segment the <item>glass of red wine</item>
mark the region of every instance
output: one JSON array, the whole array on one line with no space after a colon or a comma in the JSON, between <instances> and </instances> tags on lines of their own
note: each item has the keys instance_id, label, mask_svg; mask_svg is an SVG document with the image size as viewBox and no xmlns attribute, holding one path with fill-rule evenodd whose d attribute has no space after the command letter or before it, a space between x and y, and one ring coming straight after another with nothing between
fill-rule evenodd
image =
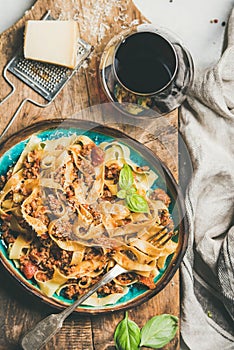
<instances>
[{"instance_id":1,"label":"glass of red wine","mask_svg":"<svg viewBox=\"0 0 234 350\"><path fill-rule=\"evenodd\" d=\"M121 33L110 41L105 49L101 59L100 68L101 79L104 90L109 100L114 103L116 107L126 114L139 117L154 117L158 115L166 114L170 112L181 105L186 98L186 92L188 88L192 83L194 70L192 57L179 39L174 34L160 30L151 25L141 25L125 31Z\"/></svg>"}]
</instances>

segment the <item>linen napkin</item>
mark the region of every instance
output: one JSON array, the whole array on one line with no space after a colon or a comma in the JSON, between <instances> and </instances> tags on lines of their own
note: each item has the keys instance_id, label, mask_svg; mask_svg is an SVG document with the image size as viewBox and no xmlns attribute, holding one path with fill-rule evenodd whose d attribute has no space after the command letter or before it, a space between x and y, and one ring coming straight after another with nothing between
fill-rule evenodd
<instances>
[{"instance_id":1,"label":"linen napkin","mask_svg":"<svg viewBox=\"0 0 234 350\"><path fill-rule=\"evenodd\" d=\"M181 268L182 298L181 333L184 342L190 350L218 350L234 349L234 223L233 219L234 199L234 71L234 8L229 19L226 36L227 42L226 49L216 66L204 71L196 71L193 85L189 91L186 103L181 107L180 116L180 129L189 151L193 166L193 174L186 192L186 206L190 227L189 245Z\"/></svg>"}]
</instances>

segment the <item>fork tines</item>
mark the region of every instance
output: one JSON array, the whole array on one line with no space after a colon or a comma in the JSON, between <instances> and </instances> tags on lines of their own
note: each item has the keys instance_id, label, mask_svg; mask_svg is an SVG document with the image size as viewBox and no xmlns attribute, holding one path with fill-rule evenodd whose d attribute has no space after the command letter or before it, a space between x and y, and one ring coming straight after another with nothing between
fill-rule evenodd
<instances>
[{"instance_id":1,"label":"fork tines","mask_svg":"<svg viewBox=\"0 0 234 350\"><path fill-rule=\"evenodd\" d=\"M169 225L168 225L164 227L159 231L152 236L150 237L149 242L159 247L163 246L170 240L172 236L172 232L169 227Z\"/></svg>"}]
</instances>

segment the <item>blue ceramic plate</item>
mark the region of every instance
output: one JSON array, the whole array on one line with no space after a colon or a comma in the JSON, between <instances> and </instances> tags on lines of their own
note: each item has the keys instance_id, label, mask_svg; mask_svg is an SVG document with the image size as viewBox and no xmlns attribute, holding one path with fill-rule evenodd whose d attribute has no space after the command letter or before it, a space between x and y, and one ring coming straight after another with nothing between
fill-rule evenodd
<instances>
[{"instance_id":1,"label":"blue ceramic plate","mask_svg":"<svg viewBox=\"0 0 234 350\"><path fill-rule=\"evenodd\" d=\"M77 312L90 313L94 314L116 310L123 310L137 305L149 299L163 289L173 276L179 266L186 249L188 228L184 208L183 197L171 173L158 157L147 148L141 144L119 131L90 122L72 119L61 122L54 120L33 125L8 139L4 144L0 145L0 175L4 175L11 166L15 164L32 134L36 133L41 140L55 139L64 136L69 136L75 133L76 135L84 134L91 138L97 145L105 141L109 141L117 140L130 148L131 152L131 159L139 165L147 165L159 176L152 187L161 187L167 192L171 199L171 203L169 209L175 223L179 232L176 238L178 241L178 247L175 253L169 256L163 268L155 279L155 289L149 290L143 286L131 285L128 293L113 305L109 305L101 307L81 306L76 310ZM63 307L71 303L71 301L55 294L50 298L44 295L40 290L36 283L27 279L15 266L8 256L4 243L0 238L0 259L5 267L27 290L53 306L59 307Z\"/></svg>"}]
</instances>

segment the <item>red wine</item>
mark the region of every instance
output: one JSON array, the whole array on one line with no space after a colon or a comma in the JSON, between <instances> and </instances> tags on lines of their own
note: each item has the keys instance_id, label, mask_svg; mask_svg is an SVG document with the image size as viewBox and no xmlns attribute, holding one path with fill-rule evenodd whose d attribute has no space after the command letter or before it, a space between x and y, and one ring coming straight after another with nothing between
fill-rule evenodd
<instances>
[{"instance_id":1,"label":"red wine","mask_svg":"<svg viewBox=\"0 0 234 350\"><path fill-rule=\"evenodd\" d=\"M124 39L117 49L115 56L115 68L116 74L120 82L128 89L136 93L143 94L148 94L157 92L167 86L170 82L176 70L177 64L176 54L171 44L160 35L150 32L137 32Z\"/></svg>"}]
</instances>

